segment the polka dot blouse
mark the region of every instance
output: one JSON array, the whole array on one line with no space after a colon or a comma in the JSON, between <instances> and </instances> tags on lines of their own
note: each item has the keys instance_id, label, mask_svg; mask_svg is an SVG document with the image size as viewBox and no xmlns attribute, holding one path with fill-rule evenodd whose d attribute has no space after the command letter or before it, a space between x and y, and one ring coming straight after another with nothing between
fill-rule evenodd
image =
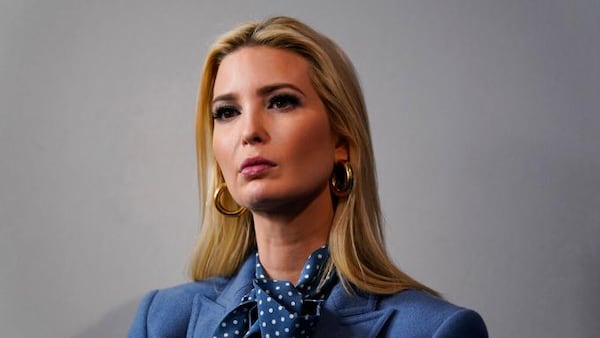
<instances>
[{"instance_id":1,"label":"polka dot blouse","mask_svg":"<svg viewBox=\"0 0 600 338\"><path fill-rule=\"evenodd\" d=\"M311 338L320 315L322 304L329 294L337 279L334 271L330 272L328 276L323 276L329 259L329 252L327 246L323 246L311 254L306 261L300 277L295 286L289 281L272 280L267 278L257 253L255 278L253 282L253 289L241 299L241 303L225 316L213 334L213 338L239 338L262 337L269 338L282 337Z\"/></svg>"}]
</instances>

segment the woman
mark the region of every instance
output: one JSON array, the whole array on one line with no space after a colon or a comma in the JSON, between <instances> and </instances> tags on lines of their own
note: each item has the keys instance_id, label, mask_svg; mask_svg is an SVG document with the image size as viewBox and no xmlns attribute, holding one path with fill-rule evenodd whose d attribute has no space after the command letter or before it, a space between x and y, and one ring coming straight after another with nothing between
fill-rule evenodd
<instances>
[{"instance_id":1,"label":"woman","mask_svg":"<svg viewBox=\"0 0 600 338\"><path fill-rule=\"evenodd\" d=\"M349 337L487 337L485 325L478 313L446 303L432 290L414 280L395 267L385 251L372 148L364 100L353 67L341 49L332 41L302 23L287 17L276 17L262 22L242 25L220 38L211 50L205 63L199 96L197 122L197 143L203 223L191 267L194 282L150 293L143 299L130 332L130 337Z\"/></svg>"}]
</instances>

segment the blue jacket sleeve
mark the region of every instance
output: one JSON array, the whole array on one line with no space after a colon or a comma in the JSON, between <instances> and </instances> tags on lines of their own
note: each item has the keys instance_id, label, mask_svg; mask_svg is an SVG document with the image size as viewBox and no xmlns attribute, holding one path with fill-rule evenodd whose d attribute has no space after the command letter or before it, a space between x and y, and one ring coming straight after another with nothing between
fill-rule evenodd
<instances>
[{"instance_id":1,"label":"blue jacket sleeve","mask_svg":"<svg viewBox=\"0 0 600 338\"><path fill-rule=\"evenodd\" d=\"M484 338L488 337L487 329L483 320L477 312L466 309L461 309L446 319L437 330L434 335L435 338L456 338L461 337Z\"/></svg>"},{"instance_id":2,"label":"blue jacket sleeve","mask_svg":"<svg viewBox=\"0 0 600 338\"><path fill-rule=\"evenodd\" d=\"M145 295L139 304L138 309L131 326L128 335L129 338L144 338L148 337L147 324L147 320L150 307L154 298L158 291L159 290L154 290Z\"/></svg>"}]
</instances>

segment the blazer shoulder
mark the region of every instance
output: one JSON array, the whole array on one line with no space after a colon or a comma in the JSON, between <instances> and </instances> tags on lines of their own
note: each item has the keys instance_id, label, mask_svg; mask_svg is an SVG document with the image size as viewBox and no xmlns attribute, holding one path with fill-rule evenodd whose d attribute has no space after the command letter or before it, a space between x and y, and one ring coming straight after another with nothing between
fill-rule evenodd
<instances>
[{"instance_id":1,"label":"blazer shoulder","mask_svg":"<svg viewBox=\"0 0 600 338\"><path fill-rule=\"evenodd\" d=\"M224 278L213 278L208 280L197 282L190 282L168 288L148 292L139 303L136 315L129 331L129 338L148 337L185 336L191 313L194 299L197 295L202 295L208 298L215 298L223 289L227 283L228 279Z\"/></svg>"},{"instance_id":2,"label":"blazer shoulder","mask_svg":"<svg viewBox=\"0 0 600 338\"><path fill-rule=\"evenodd\" d=\"M488 337L486 326L481 316L475 311L458 306L439 298L421 291L413 290L407 290L396 294L382 297L379 303L380 309L390 309L394 311L386 327L387 335L391 337L401 334L415 336L446 337Z\"/></svg>"}]
</instances>

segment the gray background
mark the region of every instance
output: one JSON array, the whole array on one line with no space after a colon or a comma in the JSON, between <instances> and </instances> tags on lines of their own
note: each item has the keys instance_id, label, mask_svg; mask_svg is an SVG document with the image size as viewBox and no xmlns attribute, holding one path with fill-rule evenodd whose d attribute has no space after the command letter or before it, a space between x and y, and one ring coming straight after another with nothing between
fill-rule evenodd
<instances>
[{"instance_id":1,"label":"gray background","mask_svg":"<svg viewBox=\"0 0 600 338\"><path fill-rule=\"evenodd\" d=\"M347 1L218 2L188 1L69 1L1 0L0 15L0 337L124 337L139 298L148 290L183 282L199 219L194 150L194 106L203 57L215 37L238 23L279 13L298 17L338 41L349 54L360 74L370 112L390 252L402 269L443 293L450 300L481 312L493 337L591 337L599 333L600 285L600 99L600 1L391 1L387 2Z\"/></svg>"}]
</instances>

